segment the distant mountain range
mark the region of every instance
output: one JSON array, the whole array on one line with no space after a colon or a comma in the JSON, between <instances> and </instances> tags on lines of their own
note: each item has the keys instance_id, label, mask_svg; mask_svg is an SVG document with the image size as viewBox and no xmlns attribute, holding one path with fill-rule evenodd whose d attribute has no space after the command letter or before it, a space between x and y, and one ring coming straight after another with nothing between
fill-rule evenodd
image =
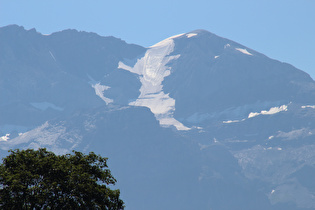
<instances>
[{"instance_id":1,"label":"distant mountain range","mask_svg":"<svg viewBox=\"0 0 315 210\"><path fill-rule=\"evenodd\" d=\"M289 64L274 60L247 47L204 30L198 30L170 37L148 48L130 44L114 37L104 37L91 33L66 30L43 36L34 29L26 30L22 26L11 25L0 28L0 141L1 157L5 156L8 149L45 147L58 154L68 153L72 150L78 150L86 153L91 151L109 158L109 166L118 182L117 187L121 190L122 198L129 210L164 209L228 209L250 210L255 209L315 209L315 83L309 75Z\"/></svg>"}]
</instances>

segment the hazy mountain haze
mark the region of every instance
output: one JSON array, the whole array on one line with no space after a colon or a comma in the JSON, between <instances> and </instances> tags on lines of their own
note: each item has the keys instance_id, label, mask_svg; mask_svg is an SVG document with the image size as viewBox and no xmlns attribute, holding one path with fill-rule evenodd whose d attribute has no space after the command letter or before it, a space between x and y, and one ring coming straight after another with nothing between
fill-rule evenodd
<instances>
[{"instance_id":1,"label":"hazy mountain haze","mask_svg":"<svg viewBox=\"0 0 315 210\"><path fill-rule=\"evenodd\" d=\"M283 63L246 46L205 30L194 30L172 36L147 47L127 43L119 38L101 36L95 33L73 30L65 30L47 35L15 25L0 27L0 97L0 141L1 157L5 156L8 149L46 147L60 155L74 149L84 152L93 151L109 158L109 166L117 180L127 209L311 209L315 209L313 178L315 171L315 147L314 143L315 125L315 81L305 72L287 63Z\"/></svg>"}]
</instances>

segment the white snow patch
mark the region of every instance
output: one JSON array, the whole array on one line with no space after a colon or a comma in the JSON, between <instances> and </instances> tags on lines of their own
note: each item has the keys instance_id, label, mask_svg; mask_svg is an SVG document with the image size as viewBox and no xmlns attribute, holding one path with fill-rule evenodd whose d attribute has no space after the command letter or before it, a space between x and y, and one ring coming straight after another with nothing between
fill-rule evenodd
<instances>
[{"instance_id":1,"label":"white snow patch","mask_svg":"<svg viewBox=\"0 0 315 210\"><path fill-rule=\"evenodd\" d=\"M127 65L126 65L120 61L119 61L118 65L118 69L123 69L129 71L133 73L137 73L135 72L133 72L133 68Z\"/></svg>"},{"instance_id":2,"label":"white snow patch","mask_svg":"<svg viewBox=\"0 0 315 210\"><path fill-rule=\"evenodd\" d=\"M233 120L223 121L223 123L227 124L231 123L235 123L244 121L246 119L241 119L243 120Z\"/></svg>"},{"instance_id":3,"label":"white snow patch","mask_svg":"<svg viewBox=\"0 0 315 210\"><path fill-rule=\"evenodd\" d=\"M250 118L260 115L260 113L255 112L251 112L248 116L248 118Z\"/></svg>"},{"instance_id":4,"label":"white snow patch","mask_svg":"<svg viewBox=\"0 0 315 210\"><path fill-rule=\"evenodd\" d=\"M190 33L185 35L187 36L185 37L189 38L199 35L196 33Z\"/></svg>"},{"instance_id":5,"label":"white snow patch","mask_svg":"<svg viewBox=\"0 0 315 210\"><path fill-rule=\"evenodd\" d=\"M96 95L100 97L106 104L107 106L108 104L113 102L113 99L108 98L104 96L104 91L109 89L111 87L103 85L102 85L99 83L97 83L91 86L95 89L95 91Z\"/></svg>"},{"instance_id":6,"label":"white snow patch","mask_svg":"<svg viewBox=\"0 0 315 210\"><path fill-rule=\"evenodd\" d=\"M105 85L101 85L100 82L97 82L89 76L87 77L89 77L91 81L88 83L91 84L92 88L94 88L96 95L100 97L106 104L107 105L113 102L113 99L108 98L104 96L104 91L109 89L110 87Z\"/></svg>"},{"instance_id":7,"label":"white snow patch","mask_svg":"<svg viewBox=\"0 0 315 210\"><path fill-rule=\"evenodd\" d=\"M262 115L272 115L283 111L287 111L288 109L287 110L287 105L283 105L279 107L274 107L270 108L270 110L269 111L263 110L259 113L257 112L253 112L249 113L248 118L257 117L255 116Z\"/></svg>"},{"instance_id":8,"label":"white snow patch","mask_svg":"<svg viewBox=\"0 0 315 210\"><path fill-rule=\"evenodd\" d=\"M171 126L175 126L177 130L188 130L192 129L185 126L181 123L172 117L169 118L161 118L159 121L162 126L166 126L167 127Z\"/></svg>"},{"instance_id":9,"label":"white snow patch","mask_svg":"<svg viewBox=\"0 0 315 210\"><path fill-rule=\"evenodd\" d=\"M228 123L233 123L240 122L240 120L230 120L226 121L223 121L223 123L230 124Z\"/></svg>"},{"instance_id":10,"label":"white snow patch","mask_svg":"<svg viewBox=\"0 0 315 210\"><path fill-rule=\"evenodd\" d=\"M163 87L162 82L165 77L169 76L171 72L171 68L166 65L171 61L180 57L180 55L168 56L173 52L175 45L173 39L181 36L184 34L180 34L166 39L150 47L142 58L137 60L136 64L132 67L128 66L119 61L118 68L123 69L136 74L140 75L140 81L142 85L140 89L140 94L137 100L129 103L129 105L138 106L142 106L150 108L151 111L159 122L161 126L169 126L173 125L179 130L188 130L192 129L185 126L177 120L173 118L173 114L175 110L175 100L167 94L163 92Z\"/></svg>"},{"instance_id":11,"label":"white snow patch","mask_svg":"<svg viewBox=\"0 0 315 210\"><path fill-rule=\"evenodd\" d=\"M304 109L307 108L311 108L315 109L315 105L308 105L304 106L302 106L300 107Z\"/></svg>"},{"instance_id":12,"label":"white snow patch","mask_svg":"<svg viewBox=\"0 0 315 210\"><path fill-rule=\"evenodd\" d=\"M174 111L175 109L175 101L174 99L169 97L169 94L165 94L165 93L161 91L155 94L145 93L147 89L143 88L143 92L144 92L143 96L140 95L138 99L135 101L129 103L130 105L137 106L142 106L150 108L151 112L155 114L156 115L162 115L171 111ZM140 92L142 88L143 87L141 87Z\"/></svg>"},{"instance_id":13,"label":"white snow patch","mask_svg":"<svg viewBox=\"0 0 315 210\"><path fill-rule=\"evenodd\" d=\"M198 131L198 133L202 133L206 131L203 130L203 127L196 126L192 126L191 129L197 129Z\"/></svg>"},{"instance_id":14,"label":"white snow patch","mask_svg":"<svg viewBox=\"0 0 315 210\"><path fill-rule=\"evenodd\" d=\"M227 48L230 47L230 44L226 44L224 47L225 50Z\"/></svg>"},{"instance_id":15,"label":"white snow patch","mask_svg":"<svg viewBox=\"0 0 315 210\"><path fill-rule=\"evenodd\" d=\"M266 110L261 111L261 114L266 115L272 115L283 111L287 111L288 110L286 105L283 105L279 107L273 107L268 111L264 111Z\"/></svg>"},{"instance_id":16,"label":"white snow patch","mask_svg":"<svg viewBox=\"0 0 315 210\"><path fill-rule=\"evenodd\" d=\"M228 108L220 112L204 113L199 113L197 112L191 115L185 119L187 122L194 124L198 124L212 118L215 118L222 119L222 121L237 120L243 121L247 119L249 114L252 110L260 110L270 109L270 107L280 106L282 102L278 101L274 101L270 102L266 101L267 102L257 102L253 104L249 104L241 106ZM229 116L229 119L226 119L226 116ZM260 115L260 111L259 112Z\"/></svg>"},{"instance_id":17,"label":"white snow patch","mask_svg":"<svg viewBox=\"0 0 315 210\"><path fill-rule=\"evenodd\" d=\"M254 55L250 53L246 50L248 49L236 48L235 49L243 53L243 54L252 55L250 56Z\"/></svg>"},{"instance_id":18,"label":"white snow patch","mask_svg":"<svg viewBox=\"0 0 315 210\"><path fill-rule=\"evenodd\" d=\"M49 52L52 58L56 61L55 57L54 56L50 50Z\"/></svg>"},{"instance_id":19,"label":"white snow patch","mask_svg":"<svg viewBox=\"0 0 315 210\"><path fill-rule=\"evenodd\" d=\"M60 107L59 107L54 104L47 102L37 102L39 103L34 102L29 104L33 105L32 106L40 110L44 111L48 109L49 108L59 111L63 111L65 109Z\"/></svg>"},{"instance_id":20,"label":"white snow patch","mask_svg":"<svg viewBox=\"0 0 315 210\"><path fill-rule=\"evenodd\" d=\"M184 33L182 34L175 35L166 39L161 41L162 42L159 42L156 44L150 47L150 48L161 47L165 47L163 46L170 44L168 43L173 42L174 45L173 39L177 38L184 35Z\"/></svg>"},{"instance_id":21,"label":"white snow patch","mask_svg":"<svg viewBox=\"0 0 315 210\"><path fill-rule=\"evenodd\" d=\"M9 135L10 137L10 134L6 134L5 136L0 137L0 141L6 141L10 139Z\"/></svg>"}]
</instances>

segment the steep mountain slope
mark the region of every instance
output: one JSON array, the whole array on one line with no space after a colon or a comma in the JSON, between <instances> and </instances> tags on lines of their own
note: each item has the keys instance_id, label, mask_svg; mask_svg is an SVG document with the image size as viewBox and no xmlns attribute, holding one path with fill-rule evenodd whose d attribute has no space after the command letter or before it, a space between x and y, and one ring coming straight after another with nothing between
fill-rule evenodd
<instances>
[{"instance_id":1,"label":"steep mountain slope","mask_svg":"<svg viewBox=\"0 0 315 210\"><path fill-rule=\"evenodd\" d=\"M117 187L121 190L122 195L128 209L207 209L211 207L226 209L236 206L240 209L247 207L252 209L259 203L258 209L265 209L271 207L267 199L262 192L252 189L251 184L241 173L241 169L233 155L221 145L214 145L206 150L201 151L198 145L187 137L174 133L170 128L162 128L147 108L137 107L116 107L108 108L103 106L86 112L76 113L72 116L51 121L18 137L1 144L1 149L6 150L10 148L29 148L46 147L60 154L69 152L73 149L86 152L93 151L99 154L103 154L109 157L109 166L118 181ZM253 200L248 201L249 197Z\"/></svg>"},{"instance_id":2,"label":"steep mountain slope","mask_svg":"<svg viewBox=\"0 0 315 210\"><path fill-rule=\"evenodd\" d=\"M98 84L105 77L109 77L116 81L119 78L122 83L118 87L127 97L136 97L138 94L137 82L135 76L123 72L118 75L115 71L118 61L124 58L134 58L143 52L145 49L139 46L126 44L125 42L113 37L101 37L93 33L80 32L73 30L67 30L47 36L42 35L38 33L34 29L27 31L20 27L13 25L1 28L0 33L0 70L0 86L1 96L4 100L0 101L1 116L0 123L1 127L10 129L19 126L29 128L36 126L59 114L63 115L71 113L76 110L97 107L102 105L104 100L110 103L113 99L102 97L102 92L111 87ZM123 83L123 79L127 80L135 84L134 89L128 87ZM7 132L6 129L0 129L0 132ZM117 97L122 97L117 94Z\"/></svg>"},{"instance_id":3,"label":"steep mountain slope","mask_svg":"<svg viewBox=\"0 0 315 210\"><path fill-rule=\"evenodd\" d=\"M67 153L73 149L85 152L93 151L109 158L110 165L128 209L315 209L315 190L312 177L315 172L315 83L308 74L288 64L271 59L247 47L203 30L198 30L168 38L146 49L136 45L131 45L113 37L101 37L95 34L68 30L45 36L33 30L27 31L17 26L0 27L0 95L4 100L0 100L0 146L3 157L8 149L45 147L57 153Z\"/></svg>"},{"instance_id":4,"label":"steep mountain slope","mask_svg":"<svg viewBox=\"0 0 315 210\"><path fill-rule=\"evenodd\" d=\"M174 40L176 46L173 53L181 56L172 63L172 72L170 76L166 78L164 82L165 91L170 93L171 97L175 98L176 102L176 108L175 115L179 118L186 118L198 112L200 114L218 112L225 110L232 107L237 107L251 104L268 102L278 106L279 102L286 104L292 101L307 104L315 104L315 98L314 92L315 88L315 84L308 74L297 69L290 65L273 60L257 52L239 44L202 30L198 30L191 33L181 36ZM176 81L182 81L181 87L178 87ZM195 35L190 37L189 34Z\"/></svg>"}]
</instances>

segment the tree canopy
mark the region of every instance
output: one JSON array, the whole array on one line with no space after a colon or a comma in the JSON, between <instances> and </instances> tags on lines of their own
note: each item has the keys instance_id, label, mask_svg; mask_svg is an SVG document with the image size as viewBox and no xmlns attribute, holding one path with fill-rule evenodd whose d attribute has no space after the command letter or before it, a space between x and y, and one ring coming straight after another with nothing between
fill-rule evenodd
<instances>
[{"instance_id":1,"label":"tree canopy","mask_svg":"<svg viewBox=\"0 0 315 210\"><path fill-rule=\"evenodd\" d=\"M28 149L26 150L10 150L11 154L3 158L3 162L0 166L0 209L106 209L111 210L124 209L124 202L119 198L120 194L120 190L111 190L107 185L114 185L116 181L107 166L107 159L95 154L92 152L87 155L85 155L80 152L73 151L73 154L57 155L42 148L37 150Z\"/></svg>"}]
</instances>

